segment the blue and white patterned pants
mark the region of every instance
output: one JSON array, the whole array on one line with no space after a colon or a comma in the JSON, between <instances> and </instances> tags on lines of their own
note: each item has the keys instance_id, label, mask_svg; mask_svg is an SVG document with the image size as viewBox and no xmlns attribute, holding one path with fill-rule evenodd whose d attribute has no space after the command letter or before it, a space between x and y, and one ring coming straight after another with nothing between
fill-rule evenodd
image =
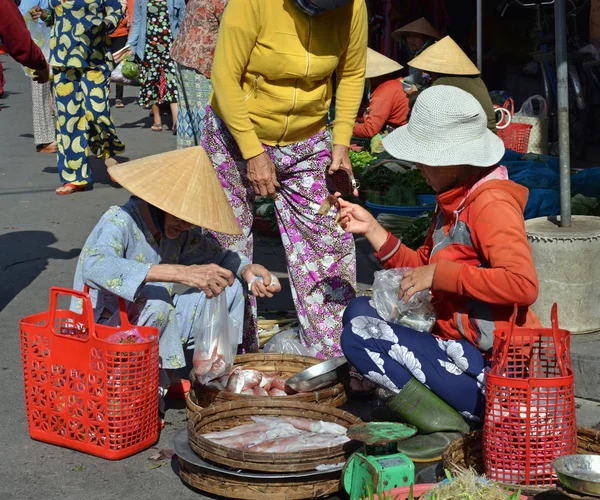
<instances>
[{"instance_id":1,"label":"blue and white patterned pants","mask_svg":"<svg viewBox=\"0 0 600 500\"><path fill-rule=\"evenodd\" d=\"M480 420L483 416L485 405L485 374L489 368L481 352L467 340L442 340L432 335L384 321L377 313L368 297L360 297L353 300L344 312L343 323L344 327L341 339L341 344L344 354L352 365L363 375L371 381L396 393L413 377L427 386L443 400L470 420Z\"/></svg>"}]
</instances>

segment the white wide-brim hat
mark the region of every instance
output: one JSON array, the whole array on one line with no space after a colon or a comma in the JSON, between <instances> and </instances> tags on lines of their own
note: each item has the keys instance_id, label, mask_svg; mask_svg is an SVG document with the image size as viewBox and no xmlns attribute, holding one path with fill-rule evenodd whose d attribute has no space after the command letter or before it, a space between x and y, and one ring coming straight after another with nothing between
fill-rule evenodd
<instances>
[{"instance_id":1,"label":"white wide-brim hat","mask_svg":"<svg viewBox=\"0 0 600 500\"><path fill-rule=\"evenodd\" d=\"M456 87L441 85L426 89L416 100L408 124L397 129L382 140L386 151L396 158L430 166L470 165L480 167L489 167L498 163L504 155L505 150L503 141L487 128L487 115L478 101L469 93Z\"/></svg>"}]
</instances>

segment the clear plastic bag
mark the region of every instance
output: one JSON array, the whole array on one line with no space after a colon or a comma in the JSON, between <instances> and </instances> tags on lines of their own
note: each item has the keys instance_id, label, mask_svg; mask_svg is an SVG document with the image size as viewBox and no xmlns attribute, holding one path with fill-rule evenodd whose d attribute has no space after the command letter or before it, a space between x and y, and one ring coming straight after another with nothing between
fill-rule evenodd
<instances>
[{"instance_id":1,"label":"clear plastic bag","mask_svg":"<svg viewBox=\"0 0 600 500\"><path fill-rule=\"evenodd\" d=\"M290 354L305 356L316 357L317 351L313 349L309 349L302 344L299 337L299 328L288 329L276 334L275 336L266 343L263 349L265 353Z\"/></svg>"},{"instance_id":2,"label":"clear plastic bag","mask_svg":"<svg viewBox=\"0 0 600 500\"><path fill-rule=\"evenodd\" d=\"M122 69L123 69L123 65L125 61L121 61L113 70L111 73L111 82L118 83L124 85L132 85L135 83L130 79L126 78L123 74Z\"/></svg>"},{"instance_id":3,"label":"clear plastic bag","mask_svg":"<svg viewBox=\"0 0 600 500\"><path fill-rule=\"evenodd\" d=\"M51 28L40 22L34 20L28 11L24 16L25 23L31 35L31 38L34 42L41 50L47 62L49 60L50 50L50 46ZM33 77L34 71L24 66L22 67L26 75Z\"/></svg>"},{"instance_id":4,"label":"clear plastic bag","mask_svg":"<svg viewBox=\"0 0 600 500\"><path fill-rule=\"evenodd\" d=\"M373 288L373 302L379 315L386 321L404 326L419 331L430 332L435 324L436 317L431 302L431 295L429 289L417 293L405 304L403 300L399 298L400 283L404 274L412 268L397 268L376 272Z\"/></svg>"},{"instance_id":5,"label":"clear plastic bag","mask_svg":"<svg viewBox=\"0 0 600 500\"><path fill-rule=\"evenodd\" d=\"M203 310L199 328L195 332L195 345L193 363L195 374L200 384L204 385L229 373L232 369L238 345L240 325L236 320L229 315L226 293L224 292L216 297L207 299Z\"/></svg>"},{"instance_id":6,"label":"clear plastic bag","mask_svg":"<svg viewBox=\"0 0 600 500\"><path fill-rule=\"evenodd\" d=\"M547 104L546 100L543 96L539 95L535 95L528 98L523 104L520 110L514 115L517 117L528 117L539 118L543 119L547 118ZM539 103L536 110L535 102Z\"/></svg>"}]
</instances>

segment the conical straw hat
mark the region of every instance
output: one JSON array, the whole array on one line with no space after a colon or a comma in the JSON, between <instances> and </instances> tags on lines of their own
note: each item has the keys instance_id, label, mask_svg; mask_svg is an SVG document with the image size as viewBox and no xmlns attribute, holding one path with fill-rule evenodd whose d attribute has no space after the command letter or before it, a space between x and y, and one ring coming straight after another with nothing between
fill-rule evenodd
<instances>
[{"instance_id":1,"label":"conical straw hat","mask_svg":"<svg viewBox=\"0 0 600 500\"><path fill-rule=\"evenodd\" d=\"M410 33L415 33L420 34L434 38L435 40L439 40L441 37L440 33L423 17L422 17L396 30L392 33L392 37L398 40Z\"/></svg>"},{"instance_id":2,"label":"conical straw hat","mask_svg":"<svg viewBox=\"0 0 600 500\"><path fill-rule=\"evenodd\" d=\"M128 191L149 203L191 224L218 232L235 235L243 234L211 162L203 148L198 146L155 155L108 167L109 175Z\"/></svg>"},{"instance_id":3,"label":"conical straw hat","mask_svg":"<svg viewBox=\"0 0 600 500\"><path fill-rule=\"evenodd\" d=\"M441 74L452 75L479 75L480 71L470 59L454 41L448 35L441 40L426 49L419 55L410 61L408 65L423 71Z\"/></svg>"},{"instance_id":4,"label":"conical straw hat","mask_svg":"<svg viewBox=\"0 0 600 500\"><path fill-rule=\"evenodd\" d=\"M403 68L403 66L391 59L379 53L372 49L368 48L367 53L367 61L365 78L373 78L395 72Z\"/></svg>"}]
</instances>

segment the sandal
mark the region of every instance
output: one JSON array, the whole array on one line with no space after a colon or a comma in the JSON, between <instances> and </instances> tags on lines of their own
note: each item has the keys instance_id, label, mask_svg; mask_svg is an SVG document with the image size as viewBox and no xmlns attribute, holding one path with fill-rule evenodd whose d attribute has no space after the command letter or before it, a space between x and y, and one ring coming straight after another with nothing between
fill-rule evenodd
<instances>
[{"instance_id":1,"label":"sandal","mask_svg":"<svg viewBox=\"0 0 600 500\"><path fill-rule=\"evenodd\" d=\"M79 184L81 185L71 183L67 183L60 187L55 190L57 195L67 195L72 194L79 191L84 191L88 188L88 184Z\"/></svg>"},{"instance_id":2,"label":"sandal","mask_svg":"<svg viewBox=\"0 0 600 500\"><path fill-rule=\"evenodd\" d=\"M115 107L118 108L124 108L125 106L122 100L118 99L117 99L115 103Z\"/></svg>"},{"instance_id":3,"label":"sandal","mask_svg":"<svg viewBox=\"0 0 600 500\"><path fill-rule=\"evenodd\" d=\"M151 130L157 132L162 132L163 128L162 127L162 123L158 124L154 124L151 126Z\"/></svg>"}]
</instances>

